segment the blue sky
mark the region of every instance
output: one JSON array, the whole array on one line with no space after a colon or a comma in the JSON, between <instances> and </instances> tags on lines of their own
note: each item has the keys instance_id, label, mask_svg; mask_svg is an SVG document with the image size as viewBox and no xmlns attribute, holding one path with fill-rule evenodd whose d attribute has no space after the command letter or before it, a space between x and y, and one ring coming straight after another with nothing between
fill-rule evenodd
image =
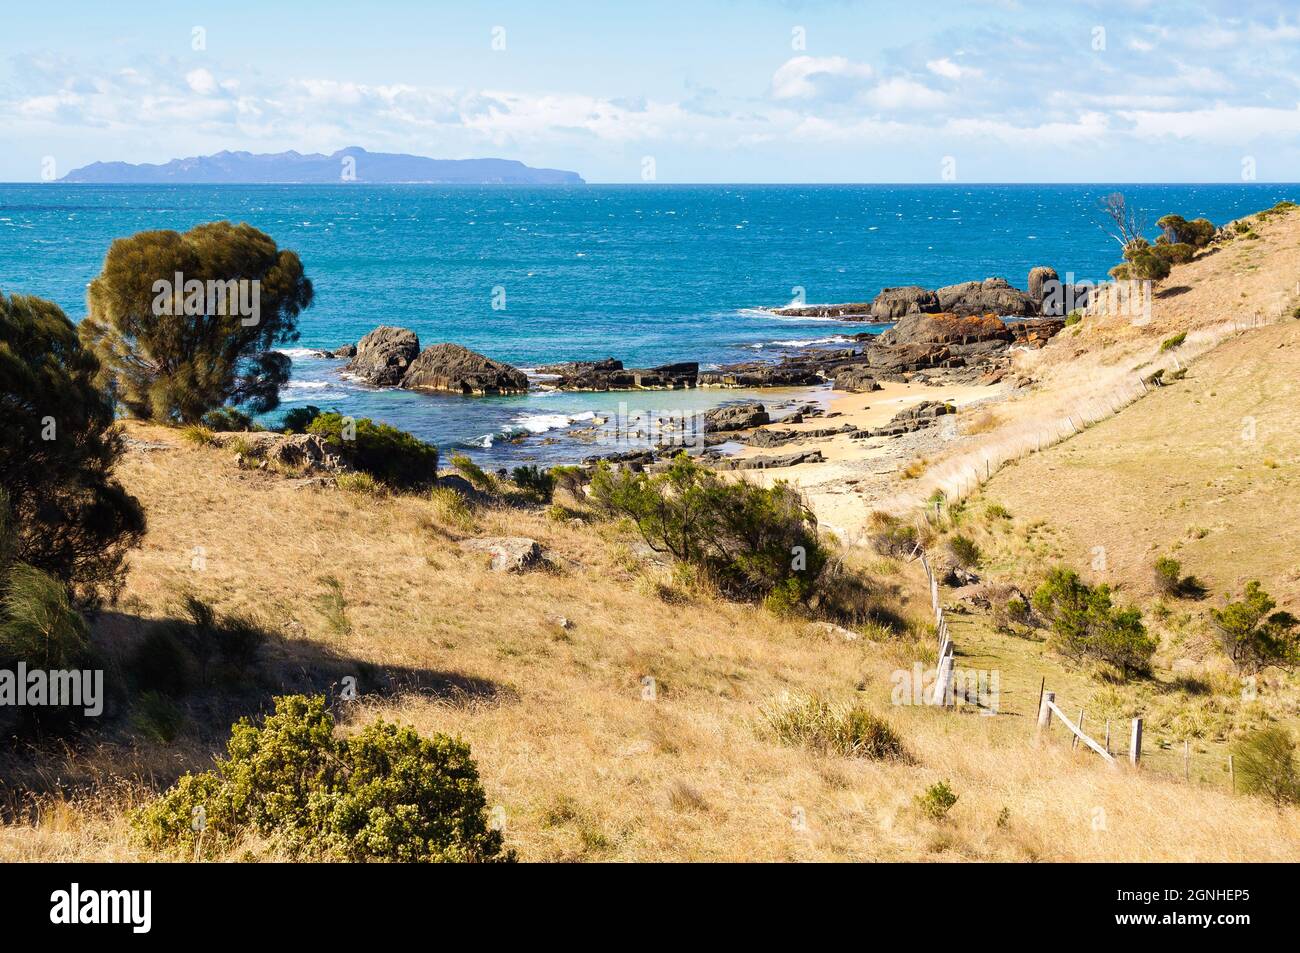
<instances>
[{"instance_id":1,"label":"blue sky","mask_svg":"<svg viewBox=\"0 0 1300 953\"><path fill-rule=\"evenodd\" d=\"M577 171L593 182L641 181L649 156L658 182L829 182L1290 181L1300 178L1300 7L1292 2L916 2L780 2L460 3L315 0L311 2L64 2L6 4L0 38L0 181L38 181L51 163L59 175L94 160L159 161L224 150L332 152L347 145L452 158L493 155Z\"/></svg>"}]
</instances>

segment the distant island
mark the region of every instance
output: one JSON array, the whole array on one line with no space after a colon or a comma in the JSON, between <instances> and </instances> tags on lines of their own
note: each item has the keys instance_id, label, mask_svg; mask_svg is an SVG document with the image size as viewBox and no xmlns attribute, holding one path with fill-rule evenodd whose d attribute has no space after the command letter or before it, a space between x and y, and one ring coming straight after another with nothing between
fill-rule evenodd
<instances>
[{"instance_id":1,"label":"distant island","mask_svg":"<svg viewBox=\"0 0 1300 953\"><path fill-rule=\"evenodd\" d=\"M577 172L531 167L518 161L493 158L451 160L399 154L369 152L359 147L348 147L329 155L291 151L273 154L223 151L214 155L176 159L164 164L133 164L122 162L96 162L70 172L58 181L87 184L345 184L354 183L389 184L409 183L447 184L584 185L584 180Z\"/></svg>"}]
</instances>

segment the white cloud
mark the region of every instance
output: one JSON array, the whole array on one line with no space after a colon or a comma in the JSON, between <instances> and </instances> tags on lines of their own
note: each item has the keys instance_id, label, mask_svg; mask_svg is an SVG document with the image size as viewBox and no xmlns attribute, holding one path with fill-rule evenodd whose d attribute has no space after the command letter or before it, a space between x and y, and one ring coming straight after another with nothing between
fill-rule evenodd
<instances>
[{"instance_id":1,"label":"white cloud","mask_svg":"<svg viewBox=\"0 0 1300 953\"><path fill-rule=\"evenodd\" d=\"M205 96L211 95L217 91L219 85L212 73L204 68L198 68L187 73L185 78L189 88L200 95Z\"/></svg>"},{"instance_id":2,"label":"white cloud","mask_svg":"<svg viewBox=\"0 0 1300 953\"><path fill-rule=\"evenodd\" d=\"M902 78L894 78L882 82L864 94L864 101L881 110L936 110L947 104L949 96L915 81Z\"/></svg>"},{"instance_id":3,"label":"white cloud","mask_svg":"<svg viewBox=\"0 0 1300 953\"><path fill-rule=\"evenodd\" d=\"M964 67L954 62L948 56L943 58L927 61L926 68L931 72L942 77L956 81L964 76L977 76L981 74L980 70L970 67Z\"/></svg>"},{"instance_id":4,"label":"white cloud","mask_svg":"<svg viewBox=\"0 0 1300 953\"><path fill-rule=\"evenodd\" d=\"M854 80L870 79L874 71L869 64L853 62L841 56L815 57L805 55L792 58L780 66L773 76L771 85L773 98L780 99L812 98L818 94L818 88L813 79L831 77Z\"/></svg>"}]
</instances>

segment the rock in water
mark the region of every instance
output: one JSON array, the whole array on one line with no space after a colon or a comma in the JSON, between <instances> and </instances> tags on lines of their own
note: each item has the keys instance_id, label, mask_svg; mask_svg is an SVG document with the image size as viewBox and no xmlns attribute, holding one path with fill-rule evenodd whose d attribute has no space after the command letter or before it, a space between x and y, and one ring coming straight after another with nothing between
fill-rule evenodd
<instances>
[{"instance_id":1,"label":"rock in water","mask_svg":"<svg viewBox=\"0 0 1300 953\"><path fill-rule=\"evenodd\" d=\"M429 390L478 395L489 394L505 394L526 392L528 388L527 376L516 368L493 360L459 345L444 343L427 347L412 361L400 383L403 388L415 390Z\"/></svg>"},{"instance_id":2,"label":"rock in water","mask_svg":"<svg viewBox=\"0 0 1300 953\"><path fill-rule=\"evenodd\" d=\"M978 281L965 282L940 288L936 292L940 307L932 310L956 313L960 315L986 314L1020 316L1034 315L1038 313L1038 302L1028 293L1012 287L1004 278L994 277Z\"/></svg>"},{"instance_id":3,"label":"rock in water","mask_svg":"<svg viewBox=\"0 0 1300 953\"><path fill-rule=\"evenodd\" d=\"M1041 306L1042 302L1050 287L1049 282L1059 283L1059 274L1049 266L1035 266L1028 274L1027 289L1031 298Z\"/></svg>"},{"instance_id":4,"label":"rock in water","mask_svg":"<svg viewBox=\"0 0 1300 953\"><path fill-rule=\"evenodd\" d=\"M918 286L884 288L873 301L871 310L873 318L878 321L893 320L907 314L917 312L935 312L941 310L939 299L935 292Z\"/></svg>"},{"instance_id":5,"label":"rock in water","mask_svg":"<svg viewBox=\"0 0 1300 953\"><path fill-rule=\"evenodd\" d=\"M467 551L488 553L491 557L490 567L494 572L522 572L532 568L541 562L542 554L541 548L536 540L523 537L487 537L460 541L460 548Z\"/></svg>"},{"instance_id":6,"label":"rock in water","mask_svg":"<svg viewBox=\"0 0 1300 953\"><path fill-rule=\"evenodd\" d=\"M746 403L721 407L705 412L705 432L733 431L747 429L771 422L763 403Z\"/></svg>"},{"instance_id":7,"label":"rock in water","mask_svg":"<svg viewBox=\"0 0 1300 953\"><path fill-rule=\"evenodd\" d=\"M355 355L346 369L362 377L366 382L378 386L394 386L400 384L410 365L416 358L420 351L418 336L409 329L386 326L380 326L363 337L357 346Z\"/></svg>"}]
</instances>

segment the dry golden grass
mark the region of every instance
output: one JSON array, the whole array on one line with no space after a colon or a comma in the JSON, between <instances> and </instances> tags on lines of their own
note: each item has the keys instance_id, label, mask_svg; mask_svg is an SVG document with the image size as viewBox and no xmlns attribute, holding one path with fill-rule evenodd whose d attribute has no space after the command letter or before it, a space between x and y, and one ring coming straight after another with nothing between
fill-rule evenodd
<instances>
[{"instance_id":1,"label":"dry golden grass","mask_svg":"<svg viewBox=\"0 0 1300 953\"><path fill-rule=\"evenodd\" d=\"M258 610L283 636L267 650L269 669L301 690L321 690L351 665L401 670L423 689L363 697L340 713L345 732L377 716L463 736L473 747L491 803L505 811L507 840L525 860L861 860L865 859L1148 860L1300 859L1300 819L1255 801L1145 773L1113 772L1054 743L1037 749L1021 691L996 718L891 705L892 678L918 658L934 663L931 643L853 641L673 582L670 571L636 556L636 541L618 527L581 524L521 510L477 510L477 533L533 536L543 543L552 566L526 575L497 575L455 545L468 528L427 496L373 496L301 487L282 476L234 468L225 452L188 445L173 431L130 424L131 434L172 449L129 452L120 475L148 507L150 533L131 559L126 616L100 622L95 637L103 646L133 637L131 613L164 616L180 591L192 589L223 611ZM123 810L183 770L203 768L226 736L217 714L193 711L194 730L168 747L115 731L93 748L43 762L40 773L78 785L87 794L41 799L0 830L0 859L143 860L127 837ZM786 747L763 730L763 709L789 693L864 705L895 727L912 761L870 761ZM914 797L945 778L961 798L946 822L930 821L915 808ZM901 600L919 614L925 603L914 565L896 567ZM336 662L324 678L314 671L311 659L327 651ZM343 606L330 602L335 578ZM330 621L342 608L346 630Z\"/></svg>"}]
</instances>

